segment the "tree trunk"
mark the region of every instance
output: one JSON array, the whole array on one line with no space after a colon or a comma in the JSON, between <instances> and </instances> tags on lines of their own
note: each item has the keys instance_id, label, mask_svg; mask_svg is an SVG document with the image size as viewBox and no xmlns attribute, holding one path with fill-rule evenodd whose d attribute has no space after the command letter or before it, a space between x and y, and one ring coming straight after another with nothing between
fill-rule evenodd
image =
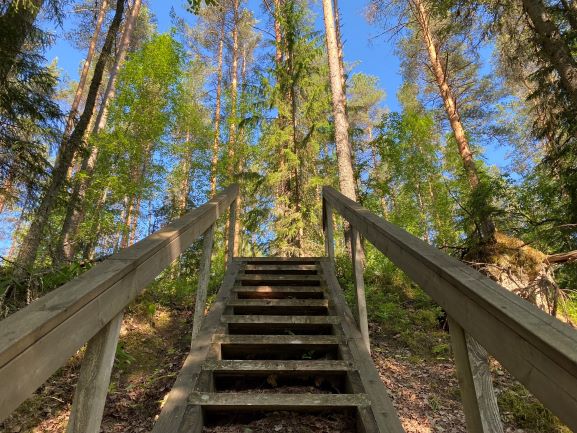
<instances>
[{"instance_id":1,"label":"tree trunk","mask_svg":"<svg viewBox=\"0 0 577 433\"><path fill-rule=\"evenodd\" d=\"M66 174L76 152L84 147L85 135L92 116L98 91L102 81L105 66L111 53L114 41L119 29L124 9L124 0L118 0L114 17L111 23L100 55L95 67L87 97L84 110L66 145L61 149L54 167L51 178L39 206L36 211L28 232L22 243L17 257L18 269L15 273L15 279L21 279L29 272L34 263L44 230L66 178Z\"/></svg>"},{"instance_id":2,"label":"tree trunk","mask_svg":"<svg viewBox=\"0 0 577 433\"><path fill-rule=\"evenodd\" d=\"M476 190L479 185L480 181L476 166L462 122L458 111L456 99L452 90L447 80L447 72L440 57L430 28L429 15L427 9L421 0L411 0L411 5L415 16L420 26L424 43L428 53L431 69L439 89L440 96L443 100L447 116L451 126L462 162L470 185L472 190ZM482 238L489 241L494 238L495 228L493 222L487 218L481 221L481 234Z\"/></svg>"},{"instance_id":3,"label":"tree trunk","mask_svg":"<svg viewBox=\"0 0 577 433\"><path fill-rule=\"evenodd\" d=\"M324 17L331 86L335 131L335 137L340 189L343 194L349 198L356 201L356 192L353 167L352 162L352 154L348 136L349 124L346 112L346 98L343 89L343 79L341 75L339 63L339 53L333 11L332 0L323 0Z\"/></svg>"},{"instance_id":4,"label":"tree trunk","mask_svg":"<svg viewBox=\"0 0 577 433\"><path fill-rule=\"evenodd\" d=\"M339 62L340 76L343 90L343 94L347 95L346 94L346 83L344 65L344 61L343 44L341 30L340 17L340 13L338 4L338 0L333 0L334 13L335 17L335 29L337 41ZM346 97L345 102L346 104Z\"/></svg>"},{"instance_id":5,"label":"tree trunk","mask_svg":"<svg viewBox=\"0 0 577 433\"><path fill-rule=\"evenodd\" d=\"M73 259L77 251L74 240L80 225L85 218L86 214L83 203L90 187L96 166L99 151L98 147L93 146L89 155L84 158L80 169L85 175L75 182L68 205L57 248L58 257L68 261ZM141 0L136 0L126 21L120 43L115 57L115 61L110 73L107 85L102 98L100 109L93 128L92 134L96 134L106 125L109 103L113 99L119 70L124 62L133 32L135 22L140 10Z\"/></svg>"},{"instance_id":6,"label":"tree trunk","mask_svg":"<svg viewBox=\"0 0 577 433\"><path fill-rule=\"evenodd\" d=\"M231 180L236 180L238 175L235 160L238 156L235 148L237 144L236 136L237 132L237 110L238 88L238 76L239 44L238 38L239 28L239 0L233 0L233 17L232 50L231 79L231 101L229 133L228 154L229 161L228 163ZM237 235L240 227L240 200L237 199L236 206L236 210L235 235ZM238 251L240 240L237 236L234 245L233 256L238 256Z\"/></svg>"},{"instance_id":7,"label":"tree trunk","mask_svg":"<svg viewBox=\"0 0 577 433\"><path fill-rule=\"evenodd\" d=\"M5 85L11 70L14 65L19 54L21 53L27 38L31 31L37 16L43 4L43 0L32 0L29 2L21 2L13 0L4 15L0 16L0 38L2 41L2 51L0 51L0 85Z\"/></svg>"},{"instance_id":8,"label":"tree trunk","mask_svg":"<svg viewBox=\"0 0 577 433\"><path fill-rule=\"evenodd\" d=\"M100 6L98 15L95 24L94 32L91 38L87 53L80 76L79 81L67 120L64 133L64 140L67 140L74 126L77 114L86 89L86 83L90 68L96 49L100 32L107 10L109 2L108 0L102 0Z\"/></svg>"},{"instance_id":9,"label":"tree trunk","mask_svg":"<svg viewBox=\"0 0 577 433\"><path fill-rule=\"evenodd\" d=\"M275 60L278 67L282 61L283 56L282 51L282 39L281 26L279 16L281 4L281 0L274 0L274 19L275 41Z\"/></svg>"},{"instance_id":10,"label":"tree trunk","mask_svg":"<svg viewBox=\"0 0 577 433\"><path fill-rule=\"evenodd\" d=\"M105 127L107 120L109 104L115 94L115 89L118 73L125 59L130 43L135 23L140 11L142 0L134 0L134 3L128 16L125 24L120 43L118 47L113 68L111 69L106 89L103 95L102 101L99 112L94 125L93 134L95 134Z\"/></svg>"},{"instance_id":11,"label":"tree trunk","mask_svg":"<svg viewBox=\"0 0 577 433\"><path fill-rule=\"evenodd\" d=\"M211 197L216 193L217 179L217 167L220 143L220 132L221 110L222 83L223 79L223 53L224 43L225 21L224 13L222 16L222 21L219 36L219 41L217 57L218 58L217 77L216 100L214 123L215 128L214 132L213 151L211 163L211 176L210 185Z\"/></svg>"},{"instance_id":12,"label":"tree trunk","mask_svg":"<svg viewBox=\"0 0 577 433\"><path fill-rule=\"evenodd\" d=\"M546 6L542 0L522 0L523 8L530 20L533 28L536 34L536 41L541 47L541 52L554 68L558 72L562 86L567 92L574 106L577 107L577 65L569 47L563 39L558 28L550 16Z\"/></svg>"}]
</instances>

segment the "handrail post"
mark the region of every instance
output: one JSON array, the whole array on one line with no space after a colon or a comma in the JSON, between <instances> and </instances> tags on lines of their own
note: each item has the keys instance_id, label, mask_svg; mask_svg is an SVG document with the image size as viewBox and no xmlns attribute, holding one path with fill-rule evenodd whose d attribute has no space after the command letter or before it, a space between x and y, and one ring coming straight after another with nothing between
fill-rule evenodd
<instances>
[{"instance_id":1,"label":"handrail post","mask_svg":"<svg viewBox=\"0 0 577 433\"><path fill-rule=\"evenodd\" d=\"M361 238L357 230L351 225L351 243L353 267L353 271L355 287L358 312L358 323L364 343L369 353L370 353L370 339L368 325L368 320L364 282L363 273L363 253L362 249Z\"/></svg>"},{"instance_id":2,"label":"handrail post","mask_svg":"<svg viewBox=\"0 0 577 433\"><path fill-rule=\"evenodd\" d=\"M236 197L230 205L229 210L228 240L227 262L229 265L233 261L235 246L237 241L236 236L236 232L235 228L237 215L236 214L236 209L237 199Z\"/></svg>"},{"instance_id":3,"label":"handrail post","mask_svg":"<svg viewBox=\"0 0 577 433\"><path fill-rule=\"evenodd\" d=\"M214 240L215 224L212 224L209 229L205 233L203 239L203 252L200 265L199 277L196 297L191 344L193 343L202 323L204 317L204 313L210 276L212 253Z\"/></svg>"},{"instance_id":4,"label":"handrail post","mask_svg":"<svg viewBox=\"0 0 577 433\"><path fill-rule=\"evenodd\" d=\"M113 365L123 317L122 311L88 341L82 364L67 428L67 433L99 433Z\"/></svg>"},{"instance_id":5,"label":"handrail post","mask_svg":"<svg viewBox=\"0 0 577 433\"><path fill-rule=\"evenodd\" d=\"M335 255L334 250L334 236L333 215L333 211L331 205L325 200L323 200L323 220L325 235L325 252L330 261L330 262L334 264Z\"/></svg>"},{"instance_id":6,"label":"handrail post","mask_svg":"<svg viewBox=\"0 0 577 433\"><path fill-rule=\"evenodd\" d=\"M487 352L481 345L465 332L463 328L452 318L448 316L450 335L459 382L468 433L503 433L503 427L501 422L490 371Z\"/></svg>"}]
</instances>

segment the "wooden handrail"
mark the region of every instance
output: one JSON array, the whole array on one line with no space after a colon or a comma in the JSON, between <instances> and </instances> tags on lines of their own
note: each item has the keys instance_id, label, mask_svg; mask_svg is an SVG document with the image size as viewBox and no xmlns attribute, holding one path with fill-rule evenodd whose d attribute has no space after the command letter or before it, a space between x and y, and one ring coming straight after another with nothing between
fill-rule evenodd
<instances>
[{"instance_id":1,"label":"wooden handrail","mask_svg":"<svg viewBox=\"0 0 577 433\"><path fill-rule=\"evenodd\" d=\"M353 227L402 270L439 304L453 321L463 328L466 333L477 341L546 406L574 431L577 431L577 331L553 317L548 315L529 302L508 291L484 275L377 216L332 188L324 186L323 191L323 203L343 216ZM332 211L324 209L323 214L330 215Z\"/></svg>"},{"instance_id":2,"label":"wooden handrail","mask_svg":"<svg viewBox=\"0 0 577 433\"><path fill-rule=\"evenodd\" d=\"M232 185L203 205L137 243L108 258L80 276L39 299L1 322L0 329L0 422L4 419L26 399L87 342L109 327L122 313L125 307L156 277L196 240L212 227L216 220L228 210L239 194L239 185Z\"/></svg>"}]
</instances>

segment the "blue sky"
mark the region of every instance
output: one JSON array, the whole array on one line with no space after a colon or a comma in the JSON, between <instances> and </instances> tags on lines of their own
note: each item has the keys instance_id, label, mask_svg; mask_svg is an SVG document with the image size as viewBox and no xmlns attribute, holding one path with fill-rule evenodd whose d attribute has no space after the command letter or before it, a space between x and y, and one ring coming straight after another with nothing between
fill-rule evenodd
<instances>
[{"instance_id":1,"label":"blue sky","mask_svg":"<svg viewBox=\"0 0 577 433\"><path fill-rule=\"evenodd\" d=\"M339 4L341 11L341 18L345 60L347 64L354 65L353 73L360 72L379 77L380 86L386 91L385 107L394 112L399 109L396 93L401 83L399 59L394 55L394 48L395 40L389 40L389 35L382 35L383 29L377 25L368 24L363 14L368 1L341 0ZM47 53L47 60L57 58L59 67L64 71L65 75L73 79L77 79L79 67L84 57L84 52L74 49L66 39L58 35L63 35L63 28L53 28L54 33L58 36L56 42ZM156 17L159 32L168 31L171 25L170 12L173 7L178 16L183 17L190 25L194 25L195 19L194 15L186 11L185 7L186 3L182 0L148 0L148 4ZM494 145L485 145L485 156L489 164L498 166L503 169L508 163L506 155L507 149ZM321 1L312 1L312 7L316 15L316 26L319 31L323 31L322 8ZM267 19L261 16L261 0L248 0L248 6L258 18ZM75 21L69 18L65 22L65 29ZM490 55L490 50L485 50L486 57Z\"/></svg>"},{"instance_id":2,"label":"blue sky","mask_svg":"<svg viewBox=\"0 0 577 433\"><path fill-rule=\"evenodd\" d=\"M387 105L392 110L397 109L396 90L400 84L399 67L398 59L394 56L392 43L386 43L382 38L370 39L380 32L379 28L369 25L364 18L363 11L365 7L365 2L349 1L340 1L343 29L343 37L345 44L345 62L357 64L354 71L379 76L382 87L387 91ZM52 30L57 36L56 42L46 54L48 61L57 58L59 67L72 79L77 79L79 66L84 58L85 53L75 49L61 36L63 32L61 28L57 28L52 25ZM170 28L170 11L173 7L177 14L182 17L192 26L195 21L195 17L186 11L184 2L180 0L152 0L147 3L155 14L158 24L158 30L162 33ZM321 2L313 2L313 8L318 16L316 24L319 31L323 29ZM249 0L248 6L258 17L261 13L260 8L261 1L255 0ZM70 15L65 23L65 31L72 22Z\"/></svg>"}]
</instances>

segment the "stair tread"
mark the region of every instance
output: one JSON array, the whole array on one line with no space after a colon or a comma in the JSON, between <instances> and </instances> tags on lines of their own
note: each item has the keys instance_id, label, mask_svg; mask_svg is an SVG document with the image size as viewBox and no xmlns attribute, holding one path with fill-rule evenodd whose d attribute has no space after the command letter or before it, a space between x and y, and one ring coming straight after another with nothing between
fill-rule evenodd
<instances>
[{"instance_id":1,"label":"stair tread","mask_svg":"<svg viewBox=\"0 0 577 433\"><path fill-rule=\"evenodd\" d=\"M256 306L261 307L272 306L270 307L278 306L282 307L293 306L301 306L305 307L309 306L316 307L327 307L329 303L328 299L235 299L227 301L227 305L232 307L241 306Z\"/></svg>"},{"instance_id":2,"label":"stair tread","mask_svg":"<svg viewBox=\"0 0 577 433\"><path fill-rule=\"evenodd\" d=\"M213 338L213 343L244 345L288 345L297 345L301 344L306 345L316 345L339 344L340 342L339 338L333 335L228 335L216 334Z\"/></svg>"},{"instance_id":3,"label":"stair tread","mask_svg":"<svg viewBox=\"0 0 577 433\"><path fill-rule=\"evenodd\" d=\"M227 323L234 323L251 324L255 323L260 324L260 323L265 324L269 323L272 324L336 324L340 323L340 318L337 316L310 316L302 315L304 316L260 315L222 315L222 322Z\"/></svg>"},{"instance_id":4,"label":"stair tread","mask_svg":"<svg viewBox=\"0 0 577 433\"><path fill-rule=\"evenodd\" d=\"M203 369L206 370L232 372L243 371L247 372L252 371L268 372L281 371L321 371L325 372L338 371L349 371L355 369L352 363L342 360L305 360L301 361L289 360L206 360L203 365Z\"/></svg>"},{"instance_id":5,"label":"stair tread","mask_svg":"<svg viewBox=\"0 0 577 433\"><path fill-rule=\"evenodd\" d=\"M246 264L243 270L260 271L274 271L278 270L297 271L315 271L320 269L315 263L309 264L292 264L288 263L280 264L272 264L265 263L261 264Z\"/></svg>"},{"instance_id":6,"label":"stair tread","mask_svg":"<svg viewBox=\"0 0 577 433\"><path fill-rule=\"evenodd\" d=\"M284 263L299 262L318 262L325 257L317 257L235 257L240 261L249 263L252 262L258 262L262 261L269 262L277 262L280 264Z\"/></svg>"},{"instance_id":7,"label":"stair tread","mask_svg":"<svg viewBox=\"0 0 577 433\"><path fill-rule=\"evenodd\" d=\"M322 408L343 407L365 407L370 406L370 400L366 394L278 394L264 393L260 394L246 393L222 393L192 392L188 401L190 405L195 405L243 409L241 408L276 409L304 408L309 407L318 409Z\"/></svg>"},{"instance_id":8,"label":"stair tread","mask_svg":"<svg viewBox=\"0 0 577 433\"><path fill-rule=\"evenodd\" d=\"M247 292L270 293L281 292L296 293L300 293L313 292L317 293L321 292L325 292L324 288L317 286L280 286L258 285L253 286L237 286L233 287L233 292Z\"/></svg>"},{"instance_id":9,"label":"stair tread","mask_svg":"<svg viewBox=\"0 0 577 433\"><path fill-rule=\"evenodd\" d=\"M240 274L237 280L246 281L287 281L287 280L300 282L301 281L320 281L323 279L321 275L312 275L276 274Z\"/></svg>"}]
</instances>

